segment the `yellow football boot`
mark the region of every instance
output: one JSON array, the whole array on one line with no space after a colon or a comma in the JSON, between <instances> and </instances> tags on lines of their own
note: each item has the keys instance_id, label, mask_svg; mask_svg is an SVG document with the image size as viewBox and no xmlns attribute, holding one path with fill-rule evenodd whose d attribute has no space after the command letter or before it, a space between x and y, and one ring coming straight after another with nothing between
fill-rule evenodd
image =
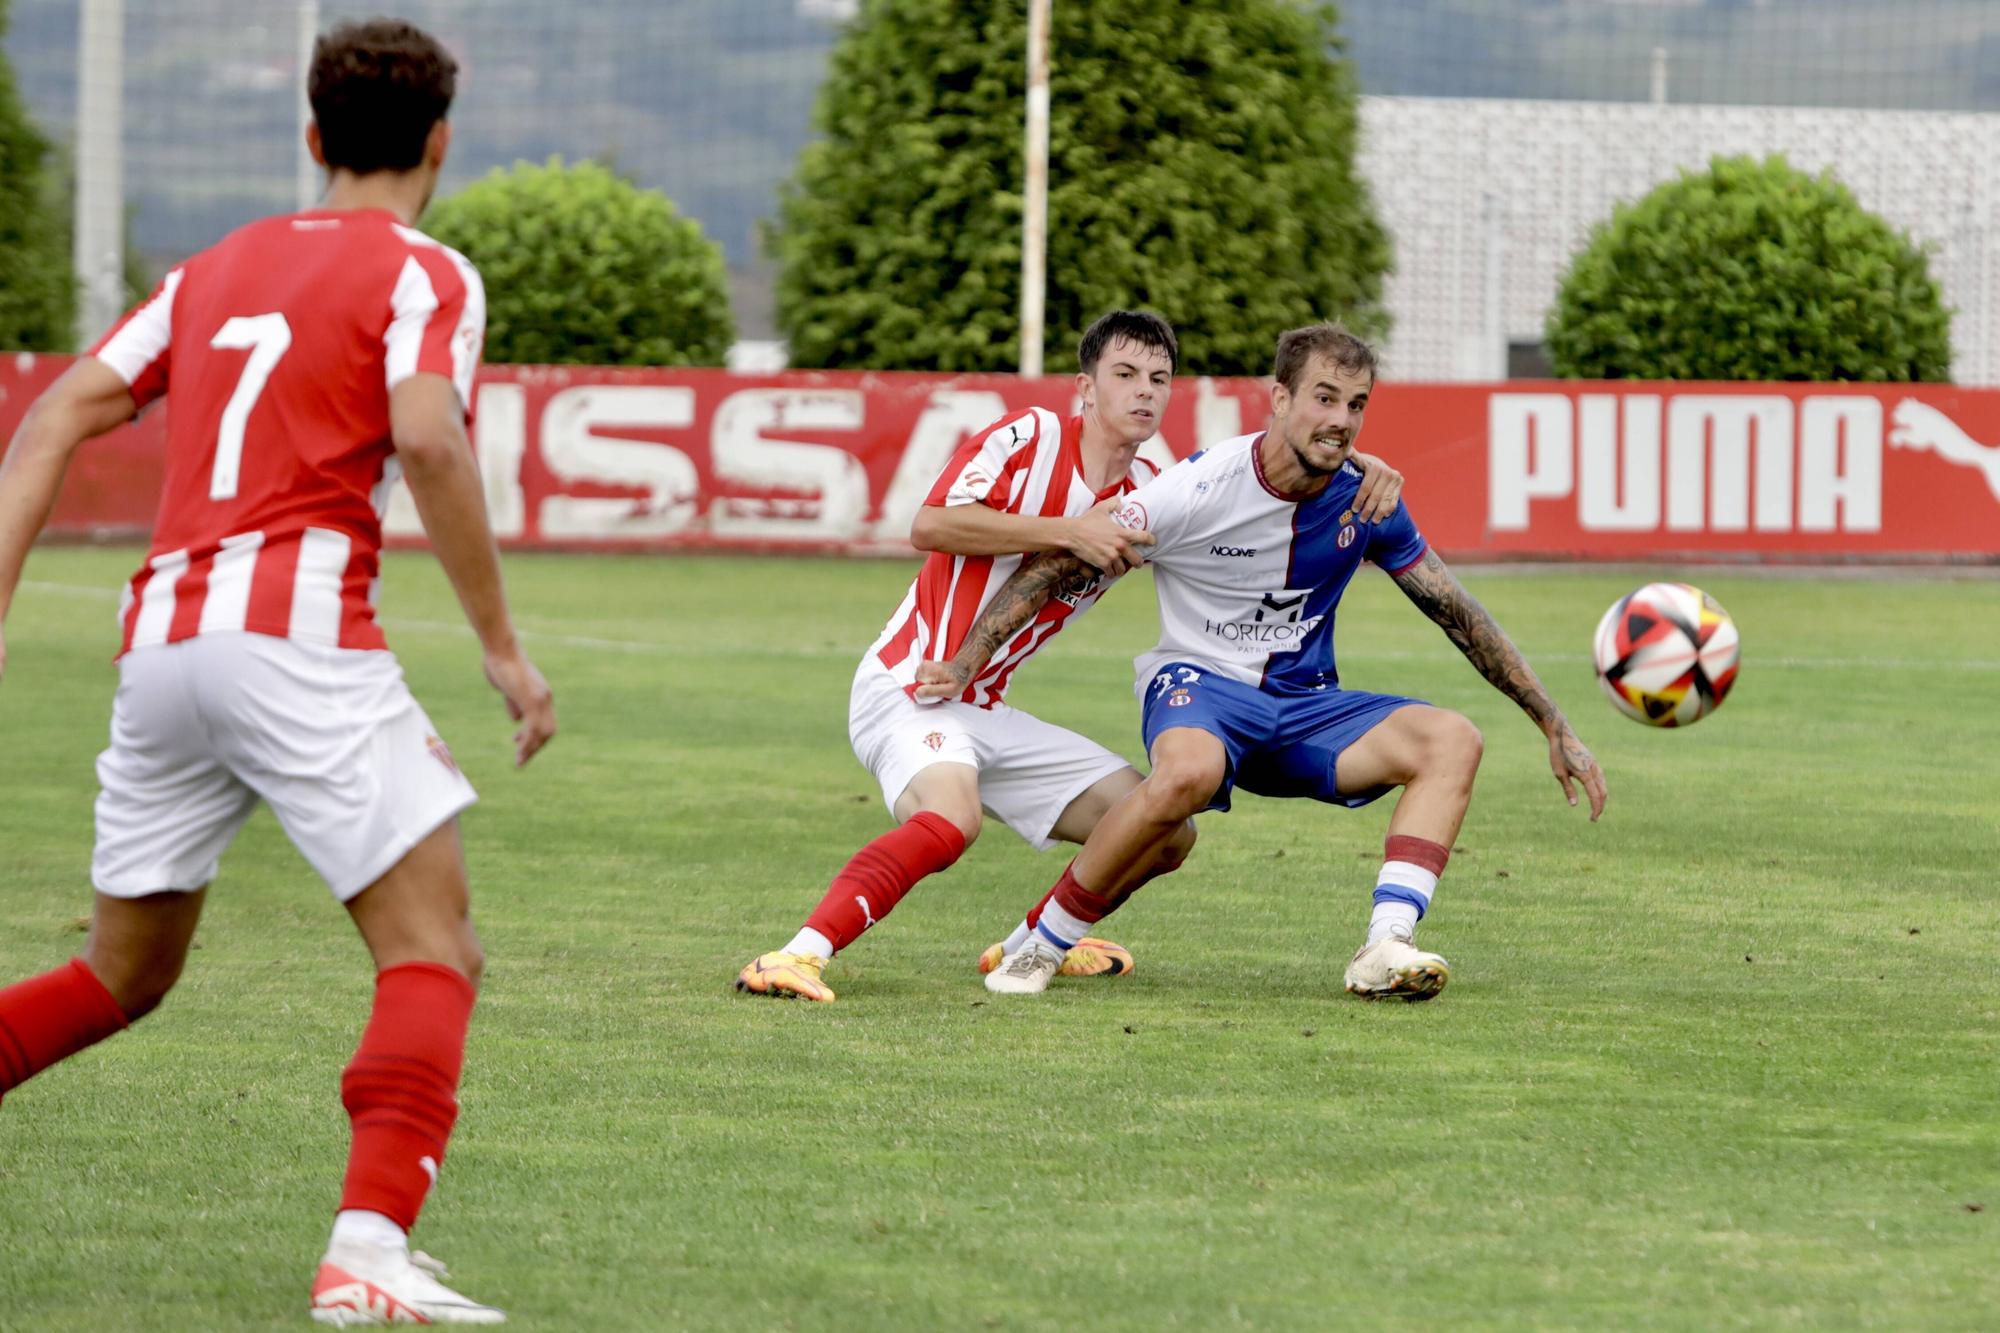
<instances>
[{"instance_id":1,"label":"yellow football boot","mask_svg":"<svg viewBox=\"0 0 2000 1333\"><path fill-rule=\"evenodd\" d=\"M814 954L773 951L758 956L741 970L735 984L739 991L785 999L801 999L818 1002L834 1002L836 993L822 982L821 975L827 961Z\"/></svg>"}]
</instances>

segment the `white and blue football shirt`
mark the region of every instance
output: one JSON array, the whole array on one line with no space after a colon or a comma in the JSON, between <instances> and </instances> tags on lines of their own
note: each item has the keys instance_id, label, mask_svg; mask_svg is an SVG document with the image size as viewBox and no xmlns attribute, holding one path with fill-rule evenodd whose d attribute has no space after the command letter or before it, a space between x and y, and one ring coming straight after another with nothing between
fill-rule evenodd
<instances>
[{"instance_id":1,"label":"white and blue football shirt","mask_svg":"<svg viewBox=\"0 0 2000 1333\"><path fill-rule=\"evenodd\" d=\"M1183 660L1278 695L1308 694L1338 687L1334 648L1335 611L1341 595L1364 559L1395 575L1419 562L1428 546L1404 505L1380 523L1363 523L1351 509L1363 475L1350 460L1318 494L1303 499L1280 492L1265 478L1257 455L1263 432L1228 439L1176 465L1134 491L1114 517L1129 528L1151 530L1158 542L1145 553L1154 573L1161 623L1160 643L1135 661L1140 696L1161 664Z\"/></svg>"}]
</instances>

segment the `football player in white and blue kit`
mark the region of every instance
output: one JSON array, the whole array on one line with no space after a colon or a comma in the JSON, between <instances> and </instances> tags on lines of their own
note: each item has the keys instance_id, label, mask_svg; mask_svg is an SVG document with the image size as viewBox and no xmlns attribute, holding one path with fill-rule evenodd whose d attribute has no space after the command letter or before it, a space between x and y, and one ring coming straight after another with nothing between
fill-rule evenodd
<instances>
[{"instance_id":1,"label":"football player in white and blue kit","mask_svg":"<svg viewBox=\"0 0 2000 1333\"><path fill-rule=\"evenodd\" d=\"M1506 634L1429 549L1406 506L1374 524L1357 515L1354 498L1361 477L1350 461L1376 377L1373 349L1335 324L1291 330L1278 340L1270 429L1214 445L1133 492L1119 516L1128 526L1149 531L1162 628L1159 644L1135 661L1151 774L1104 817L1058 883L1033 932L1019 931L986 985L997 992L1030 993L1043 989L1066 947L1123 900L1158 843L1199 810L1228 809L1233 789L1359 807L1398 787L1367 937L1346 972L1346 989L1368 998L1431 999L1449 979L1445 959L1414 947L1415 925L1427 911L1469 802L1484 741L1466 717L1415 699L1342 688L1332 651L1338 600L1364 560L1381 566L1495 686L1516 700L1548 737L1552 771L1573 805L1580 784L1596 820L1607 792L1597 764ZM1073 571L1067 559L1046 557L1023 569L994 598L952 662L933 664L925 676L947 690Z\"/></svg>"}]
</instances>

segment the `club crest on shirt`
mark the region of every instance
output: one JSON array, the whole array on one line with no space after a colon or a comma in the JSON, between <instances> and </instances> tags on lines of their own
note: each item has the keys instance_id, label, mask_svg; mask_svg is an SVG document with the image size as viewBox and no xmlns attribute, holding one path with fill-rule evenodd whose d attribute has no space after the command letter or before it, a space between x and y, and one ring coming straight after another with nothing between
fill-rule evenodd
<instances>
[{"instance_id":1,"label":"club crest on shirt","mask_svg":"<svg viewBox=\"0 0 2000 1333\"><path fill-rule=\"evenodd\" d=\"M1337 547L1344 549L1352 545L1357 535L1357 528L1350 523L1341 528L1337 538Z\"/></svg>"},{"instance_id":2,"label":"club crest on shirt","mask_svg":"<svg viewBox=\"0 0 2000 1333\"><path fill-rule=\"evenodd\" d=\"M448 746L440 737L433 734L426 737L426 747L430 754L450 772L457 776L460 771Z\"/></svg>"},{"instance_id":3,"label":"club crest on shirt","mask_svg":"<svg viewBox=\"0 0 2000 1333\"><path fill-rule=\"evenodd\" d=\"M1183 688L1176 688L1165 698L1165 707L1181 707L1191 704L1193 700L1189 691Z\"/></svg>"}]
</instances>

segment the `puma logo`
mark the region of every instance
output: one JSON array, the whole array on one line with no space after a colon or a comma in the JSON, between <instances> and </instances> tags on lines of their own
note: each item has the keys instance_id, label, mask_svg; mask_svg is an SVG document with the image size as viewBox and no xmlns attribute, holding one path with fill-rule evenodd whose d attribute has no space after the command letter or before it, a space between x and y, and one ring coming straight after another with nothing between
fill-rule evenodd
<instances>
[{"instance_id":1,"label":"puma logo","mask_svg":"<svg viewBox=\"0 0 2000 1333\"><path fill-rule=\"evenodd\" d=\"M1938 410L1914 399L1904 399L1894 409L1887 441L1892 447L1916 450L1929 450L1945 461L1979 469L1996 501L2000 501L2000 445L1987 445L1972 439L1954 421Z\"/></svg>"}]
</instances>

